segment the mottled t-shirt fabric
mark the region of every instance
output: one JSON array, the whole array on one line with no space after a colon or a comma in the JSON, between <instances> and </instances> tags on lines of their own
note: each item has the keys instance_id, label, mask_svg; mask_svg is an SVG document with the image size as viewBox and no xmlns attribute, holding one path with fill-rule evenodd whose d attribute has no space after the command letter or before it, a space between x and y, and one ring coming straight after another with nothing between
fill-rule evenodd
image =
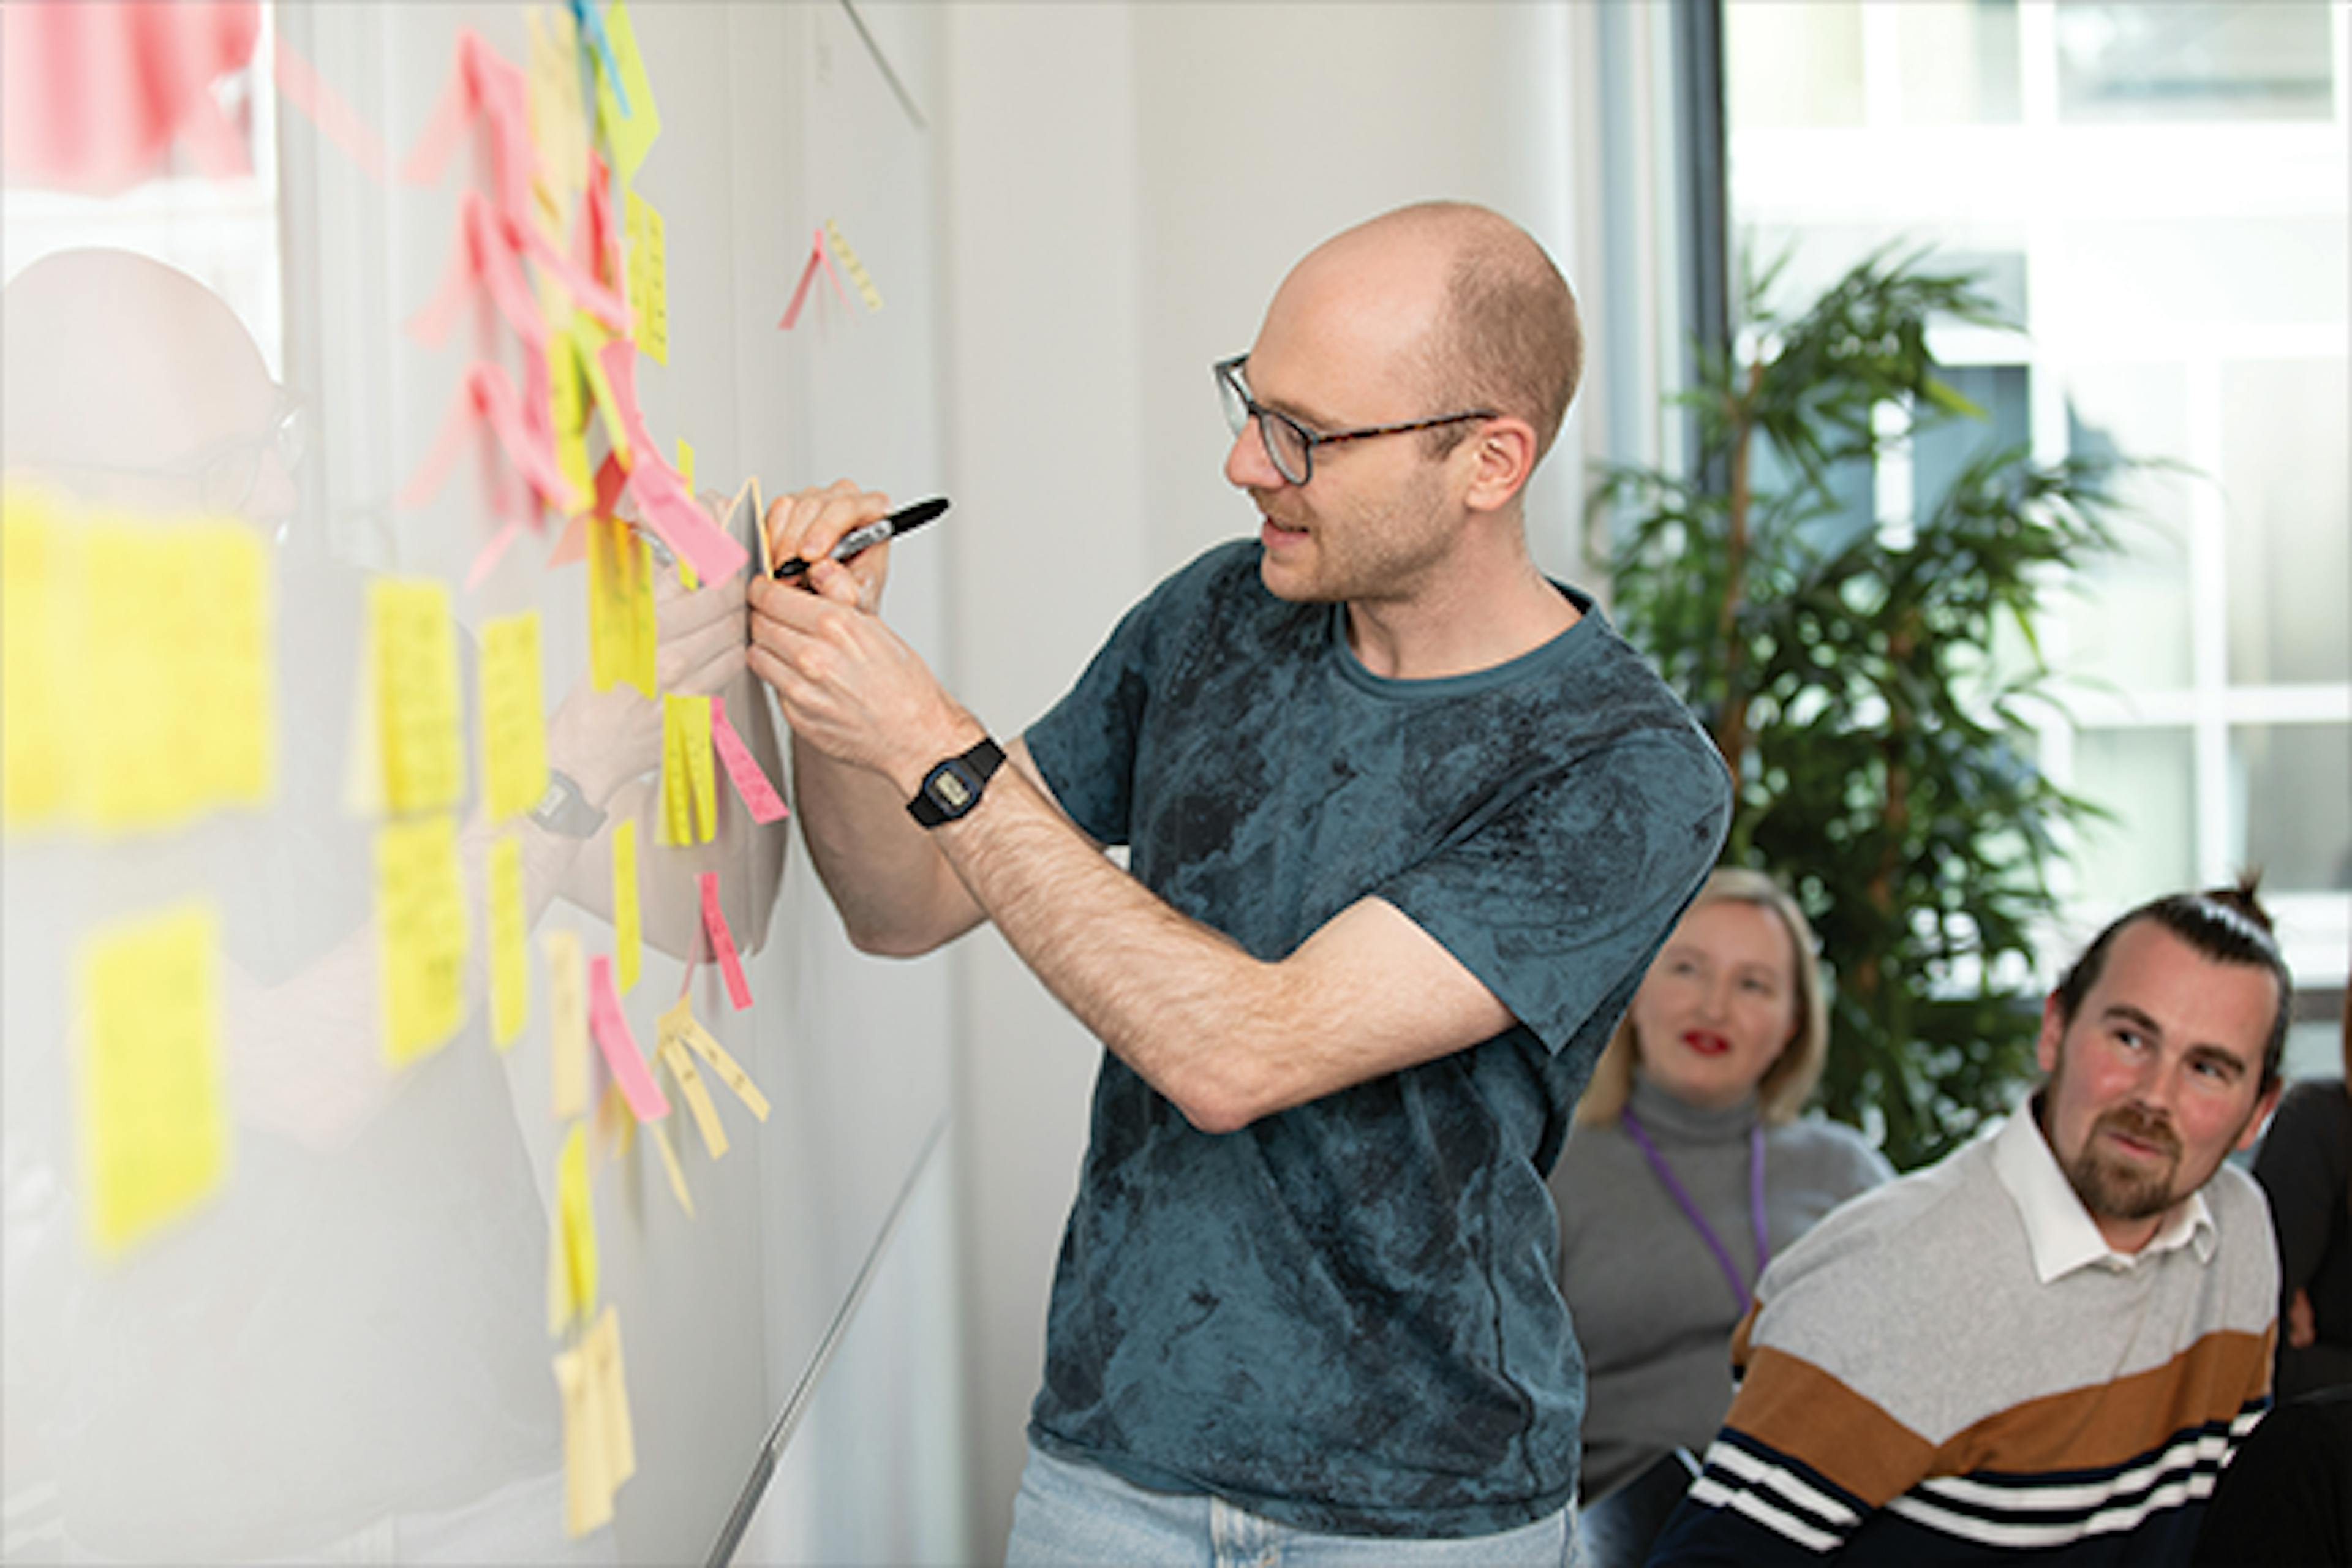
<instances>
[{"instance_id":1,"label":"mottled t-shirt fabric","mask_svg":"<svg viewBox=\"0 0 2352 1568\"><path fill-rule=\"evenodd\" d=\"M1091 1136L1051 1296L1045 1374L1030 1428L1039 1446L1163 1491L1211 1492L1282 1523L1339 1533L1461 1538L1512 1528L1557 1511L1575 1495L1582 1370L1555 1279L1557 1225L1543 1177L1559 1155L1574 1100L1646 965L1716 858L1729 795L1723 763L1686 711L1583 596L1564 588L1583 619L1551 641L1496 668L1428 681L1375 677L1347 648L1340 606L1284 603L1264 589L1251 541L1215 548L1171 577L1128 615L1070 693L1026 733L1031 752L1065 809L1097 840L1129 846L1132 873L1173 907L1275 962L1351 903L1379 897L1418 922L1493 991L1518 1022L1484 1043L1217 1135L1204 1134L1118 1058L1105 1055L1093 1098Z\"/></svg>"}]
</instances>

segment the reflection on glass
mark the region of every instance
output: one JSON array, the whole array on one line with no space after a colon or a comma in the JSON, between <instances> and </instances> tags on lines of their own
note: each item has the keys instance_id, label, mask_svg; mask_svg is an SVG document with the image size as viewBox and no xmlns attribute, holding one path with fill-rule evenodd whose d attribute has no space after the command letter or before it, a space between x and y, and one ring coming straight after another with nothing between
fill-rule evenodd
<instances>
[{"instance_id":1,"label":"reflection on glass","mask_svg":"<svg viewBox=\"0 0 2352 1568\"><path fill-rule=\"evenodd\" d=\"M2352 678L2352 630L2347 630L2347 584L2352 582L2352 455L2343 438L2352 414L2344 358L2235 363L2222 367L2221 486L2226 499L2229 669L2233 683L2341 682Z\"/></svg>"},{"instance_id":2,"label":"reflection on glass","mask_svg":"<svg viewBox=\"0 0 2352 1568\"><path fill-rule=\"evenodd\" d=\"M2326 0L2158 0L2123 4L2059 0L2056 10L2061 118L2084 121L2324 120L2332 116L2330 18Z\"/></svg>"},{"instance_id":3,"label":"reflection on glass","mask_svg":"<svg viewBox=\"0 0 2352 1568\"><path fill-rule=\"evenodd\" d=\"M2116 488L2126 505L2117 525L2121 552L2084 563L2063 602L2071 648L2070 671L2131 691L2180 689L2191 683L2190 615L2186 544L2189 525L2188 479L2179 473L2144 472L2121 478ZM2069 453L2081 458L2179 458L2187 450L2186 371L2178 364L2075 365L2065 374Z\"/></svg>"},{"instance_id":4,"label":"reflection on glass","mask_svg":"<svg viewBox=\"0 0 2352 1568\"><path fill-rule=\"evenodd\" d=\"M1991 451L2026 447L2031 440L2030 374L2023 366L1953 366L1945 368L1941 376L1956 392L1985 411L1985 419L1956 418L1920 426L1911 439L1916 506L1921 518L1930 517L1942 502L1952 483L1968 463Z\"/></svg>"},{"instance_id":5,"label":"reflection on glass","mask_svg":"<svg viewBox=\"0 0 2352 1568\"><path fill-rule=\"evenodd\" d=\"M2352 891L2352 726L2337 723L2232 726L2230 736L2231 816L2244 840L2233 848L2232 862L2263 868L2264 889L2283 892Z\"/></svg>"},{"instance_id":6,"label":"reflection on glass","mask_svg":"<svg viewBox=\"0 0 2352 1568\"><path fill-rule=\"evenodd\" d=\"M2112 820L2089 824L2084 829L2078 863L2082 880L2082 901L2095 909L2120 909L2194 883L2193 757L2190 732L2184 728L2084 731L2076 737L2074 790L2112 814Z\"/></svg>"},{"instance_id":7,"label":"reflection on glass","mask_svg":"<svg viewBox=\"0 0 2352 1568\"><path fill-rule=\"evenodd\" d=\"M1906 123L1931 124L2016 122L2021 109L2017 0L1934 0L1897 7L1902 117Z\"/></svg>"},{"instance_id":8,"label":"reflection on glass","mask_svg":"<svg viewBox=\"0 0 2352 1568\"><path fill-rule=\"evenodd\" d=\"M1861 124L1864 115L1861 5L1858 0L1817 0L1804 5L1728 5L1724 7L1726 88L1729 124L1738 129Z\"/></svg>"}]
</instances>

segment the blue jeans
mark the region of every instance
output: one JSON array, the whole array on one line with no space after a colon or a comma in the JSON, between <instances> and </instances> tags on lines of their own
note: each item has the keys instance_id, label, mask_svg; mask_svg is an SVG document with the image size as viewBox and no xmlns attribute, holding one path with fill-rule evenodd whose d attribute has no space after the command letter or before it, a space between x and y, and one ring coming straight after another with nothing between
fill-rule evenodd
<instances>
[{"instance_id":1,"label":"blue jeans","mask_svg":"<svg viewBox=\"0 0 2352 1568\"><path fill-rule=\"evenodd\" d=\"M1328 1534L1285 1526L1208 1495L1156 1492L1135 1486L1102 1468L1058 1459L1032 1445L1016 1500L1006 1557L1008 1568L1559 1568L1569 1563L1574 1524L1572 1506L1535 1523L1496 1534L1444 1541Z\"/></svg>"}]
</instances>

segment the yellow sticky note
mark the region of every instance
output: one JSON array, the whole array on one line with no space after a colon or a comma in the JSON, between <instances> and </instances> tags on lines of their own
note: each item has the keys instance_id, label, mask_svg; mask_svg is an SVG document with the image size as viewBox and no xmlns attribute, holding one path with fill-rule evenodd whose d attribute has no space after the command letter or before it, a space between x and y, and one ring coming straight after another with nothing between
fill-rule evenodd
<instances>
[{"instance_id":1,"label":"yellow sticky note","mask_svg":"<svg viewBox=\"0 0 2352 1568\"><path fill-rule=\"evenodd\" d=\"M613 1485L607 1469L609 1447L601 1409L601 1390L592 1376L584 1350L556 1353L552 1365L562 1401L566 1484L566 1530L572 1538L583 1536L610 1522L613 1516Z\"/></svg>"},{"instance_id":2,"label":"yellow sticky note","mask_svg":"<svg viewBox=\"0 0 2352 1568\"><path fill-rule=\"evenodd\" d=\"M882 300L863 262L843 236L835 220L827 219L824 226L826 237L870 312L878 312L882 308Z\"/></svg>"},{"instance_id":3,"label":"yellow sticky note","mask_svg":"<svg viewBox=\"0 0 2352 1568\"><path fill-rule=\"evenodd\" d=\"M696 454L690 444L682 437L677 439L677 468L684 491L690 497L695 496ZM682 586L690 592L698 587L698 579L691 564L682 554L676 558L676 566Z\"/></svg>"},{"instance_id":4,"label":"yellow sticky note","mask_svg":"<svg viewBox=\"0 0 2352 1568\"><path fill-rule=\"evenodd\" d=\"M593 495L594 479L585 437L588 401L576 341L570 331L550 331L545 348L550 399L549 416L559 466L577 494ZM550 311L571 307L544 307Z\"/></svg>"},{"instance_id":5,"label":"yellow sticky note","mask_svg":"<svg viewBox=\"0 0 2352 1568\"><path fill-rule=\"evenodd\" d=\"M668 363L665 223L659 212L632 189L626 191L625 206L625 265L628 298L637 347L659 363Z\"/></svg>"},{"instance_id":6,"label":"yellow sticky note","mask_svg":"<svg viewBox=\"0 0 2352 1568\"><path fill-rule=\"evenodd\" d=\"M764 1122L770 1115L770 1103L737 1061L693 1016L684 999L662 1016L660 1023L663 1031L672 1032L701 1056L721 1080L742 1100L759 1121Z\"/></svg>"},{"instance_id":7,"label":"yellow sticky note","mask_svg":"<svg viewBox=\"0 0 2352 1568\"><path fill-rule=\"evenodd\" d=\"M614 980L617 990L625 995L636 984L640 970L642 948L635 820L632 817L615 821L610 835L612 853L612 905L614 931Z\"/></svg>"},{"instance_id":8,"label":"yellow sticky note","mask_svg":"<svg viewBox=\"0 0 2352 1568\"><path fill-rule=\"evenodd\" d=\"M559 1252L562 1266L564 1313L557 1329L564 1323L587 1321L593 1313L597 1290L598 1256L584 1123L572 1123L558 1158L556 1214Z\"/></svg>"},{"instance_id":9,"label":"yellow sticky note","mask_svg":"<svg viewBox=\"0 0 2352 1568\"><path fill-rule=\"evenodd\" d=\"M657 640L650 547L629 525L615 519L590 517L587 523L588 581L592 685L603 691L623 683L634 685L649 699L656 695L656 647Z\"/></svg>"},{"instance_id":10,"label":"yellow sticky note","mask_svg":"<svg viewBox=\"0 0 2352 1568\"><path fill-rule=\"evenodd\" d=\"M509 835L497 838L489 846L488 862L488 916L491 952L491 986L494 1043L502 1049L509 1046L520 1032L528 1015L529 991L522 856L520 841Z\"/></svg>"},{"instance_id":11,"label":"yellow sticky note","mask_svg":"<svg viewBox=\"0 0 2352 1568\"><path fill-rule=\"evenodd\" d=\"M226 1113L217 916L204 906L190 905L122 925L87 940L78 958L78 1077L80 1108L85 1234L100 1251L117 1252L188 1211L220 1186L229 1170L230 1130Z\"/></svg>"},{"instance_id":12,"label":"yellow sticky note","mask_svg":"<svg viewBox=\"0 0 2352 1568\"><path fill-rule=\"evenodd\" d=\"M457 805L464 789L464 772L455 641L447 585L435 580L377 578L369 584L370 663L374 679L385 803L394 812L437 810Z\"/></svg>"},{"instance_id":13,"label":"yellow sticky note","mask_svg":"<svg viewBox=\"0 0 2352 1568\"><path fill-rule=\"evenodd\" d=\"M577 933L566 931L549 931L542 940L549 985L551 1110L555 1120L565 1120L585 1116L588 1106L589 1052L588 1011L584 959Z\"/></svg>"},{"instance_id":14,"label":"yellow sticky note","mask_svg":"<svg viewBox=\"0 0 2352 1568\"><path fill-rule=\"evenodd\" d=\"M438 815L383 826L376 838L377 914L385 1058L393 1066L404 1065L446 1044L463 1020L465 960L468 939L468 920L452 816Z\"/></svg>"},{"instance_id":15,"label":"yellow sticky note","mask_svg":"<svg viewBox=\"0 0 2352 1568\"><path fill-rule=\"evenodd\" d=\"M233 521L212 521L177 529L173 554L180 624L174 653L157 678L178 691L189 750L183 758L198 805L266 805L274 793L277 743L272 575L267 548L253 528Z\"/></svg>"},{"instance_id":16,"label":"yellow sticky note","mask_svg":"<svg viewBox=\"0 0 2352 1568\"><path fill-rule=\"evenodd\" d=\"M663 812L668 844L707 843L715 839L717 827L716 766L712 748L709 697L672 694L664 694Z\"/></svg>"},{"instance_id":17,"label":"yellow sticky note","mask_svg":"<svg viewBox=\"0 0 2352 1568\"><path fill-rule=\"evenodd\" d=\"M546 738L542 702L539 613L534 610L484 622L479 676L485 792L490 821L499 822L530 810L547 789Z\"/></svg>"},{"instance_id":18,"label":"yellow sticky note","mask_svg":"<svg viewBox=\"0 0 2352 1568\"><path fill-rule=\"evenodd\" d=\"M730 1146L709 1093L682 1037L663 1028L657 1057L677 1081L693 1121L712 1160L723 1156ZM678 1006L688 1005L683 997Z\"/></svg>"},{"instance_id":19,"label":"yellow sticky note","mask_svg":"<svg viewBox=\"0 0 2352 1568\"><path fill-rule=\"evenodd\" d=\"M0 494L0 817L10 829L59 818L70 808L77 727L85 710L78 695L83 604L79 539L46 496L27 488L11 486Z\"/></svg>"},{"instance_id":20,"label":"yellow sticky note","mask_svg":"<svg viewBox=\"0 0 2352 1568\"><path fill-rule=\"evenodd\" d=\"M695 1212L690 1192L687 1185L683 1170L665 1127L659 1122L647 1124L646 1131L658 1152L675 1197L688 1216L692 1217Z\"/></svg>"},{"instance_id":21,"label":"yellow sticky note","mask_svg":"<svg viewBox=\"0 0 2352 1568\"><path fill-rule=\"evenodd\" d=\"M106 834L177 826L193 817L202 804L203 775L188 763L192 750L201 745L183 675L184 642L194 631L197 615L174 594L161 597L149 615L107 616L101 627L94 603L78 656L84 712L73 795L90 826ZM92 518L84 528L85 584L110 584L145 580L175 581L188 552L181 530Z\"/></svg>"},{"instance_id":22,"label":"yellow sticky note","mask_svg":"<svg viewBox=\"0 0 2352 1568\"><path fill-rule=\"evenodd\" d=\"M596 92L599 118L613 153L613 163L624 186L628 185L662 129L660 116L644 67L625 4L614 4L604 15L604 31L629 103L629 113L625 116L600 59Z\"/></svg>"},{"instance_id":23,"label":"yellow sticky note","mask_svg":"<svg viewBox=\"0 0 2352 1568\"><path fill-rule=\"evenodd\" d=\"M599 358L599 350L608 336L587 310L575 310L569 330L575 366L587 387L592 403L602 417L612 450L624 469L632 467L635 459L615 393Z\"/></svg>"},{"instance_id":24,"label":"yellow sticky note","mask_svg":"<svg viewBox=\"0 0 2352 1568\"><path fill-rule=\"evenodd\" d=\"M527 109L530 138L539 154L534 172L534 194L544 230L560 244L570 232L572 214L587 178L588 128L578 63L578 40L575 22L566 6L553 5L525 12L529 32Z\"/></svg>"},{"instance_id":25,"label":"yellow sticky note","mask_svg":"<svg viewBox=\"0 0 2352 1568\"><path fill-rule=\"evenodd\" d=\"M607 1305L581 1347L588 1363L588 1375L596 1387L605 1438L605 1470L615 1489L634 1476L636 1461L616 1307Z\"/></svg>"},{"instance_id":26,"label":"yellow sticky note","mask_svg":"<svg viewBox=\"0 0 2352 1568\"><path fill-rule=\"evenodd\" d=\"M615 1158L625 1155L634 1144L637 1121L617 1082L610 1082L599 1103L596 1117L599 1136L605 1141Z\"/></svg>"}]
</instances>

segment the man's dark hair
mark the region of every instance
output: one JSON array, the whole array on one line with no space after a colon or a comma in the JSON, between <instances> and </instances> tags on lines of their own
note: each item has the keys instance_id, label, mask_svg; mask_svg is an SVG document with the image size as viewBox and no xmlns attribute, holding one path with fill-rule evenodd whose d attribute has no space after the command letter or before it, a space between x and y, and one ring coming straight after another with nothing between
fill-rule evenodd
<instances>
[{"instance_id":1,"label":"man's dark hair","mask_svg":"<svg viewBox=\"0 0 2352 1568\"><path fill-rule=\"evenodd\" d=\"M2277 1081L2292 1007L2292 976L2273 934L2272 921L2256 898L2260 873L2244 875L2235 886L2165 895L2129 910L2105 928L2063 975L2055 992L2063 1021L2070 1025L2101 973L2114 941L2123 930L2141 921L2152 921L2208 958L2217 962L2268 969L2277 985L2277 1005L2263 1055L2262 1087L2265 1090Z\"/></svg>"}]
</instances>

